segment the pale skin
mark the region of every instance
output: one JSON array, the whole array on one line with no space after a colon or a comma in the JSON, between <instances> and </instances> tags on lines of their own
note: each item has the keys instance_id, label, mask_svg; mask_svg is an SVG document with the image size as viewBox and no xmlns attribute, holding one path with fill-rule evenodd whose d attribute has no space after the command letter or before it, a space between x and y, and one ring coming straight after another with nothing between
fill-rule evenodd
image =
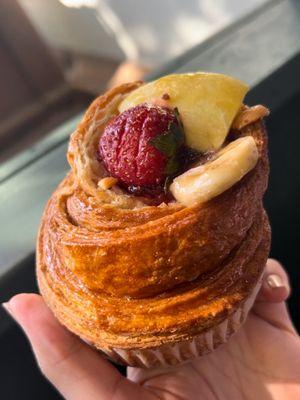
<instances>
[{"instance_id":1,"label":"pale skin","mask_svg":"<svg viewBox=\"0 0 300 400\"><path fill-rule=\"evenodd\" d=\"M183 365L167 369L153 369L147 370L128 368L126 379L115 368L98 353L69 332L58 323L39 295L31 294L19 294L6 303L5 307L22 328L29 339L42 372L67 400L226 400L294 400L300 398L300 340L288 314L285 302L290 292L288 278L282 266L274 260L269 260L266 266L262 288L245 325L228 343L211 354L194 360Z\"/></svg>"}]
</instances>

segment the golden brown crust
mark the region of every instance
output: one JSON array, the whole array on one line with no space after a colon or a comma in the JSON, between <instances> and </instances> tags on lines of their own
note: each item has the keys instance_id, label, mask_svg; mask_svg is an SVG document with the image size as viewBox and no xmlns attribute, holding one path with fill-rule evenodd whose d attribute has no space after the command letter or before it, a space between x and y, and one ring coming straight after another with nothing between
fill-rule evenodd
<instances>
[{"instance_id":1,"label":"golden brown crust","mask_svg":"<svg viewBox=\"0 0 300 400\"><path fill-rule=\"evenodd\" d=\"M96 156L97 144L105 123L116 113L117 105L125 94L137 87L138 83L122 86L95 100L71 139L68 156L72 170L54 193L48 203L42 219L37 246L37 271L39 286L44 298L62 323L74 332L100 348L108 349L112 346L123 348L156 347L163 343L176 342L191 338L200 332L204 332L230 315L250 294L257 283L268 256L270 241L270 230L262 204L262 198L267 185L268 173L267 142L265 129L262 120L254 121L241 129L240 135L252 135L256 142L260 156L256 167L232 188L207 203L191 207L185 207L175 202L158 206L148 206L140 199L113 188L105 190L96 184L104 175Z\"/></svg>"}]
</instances>

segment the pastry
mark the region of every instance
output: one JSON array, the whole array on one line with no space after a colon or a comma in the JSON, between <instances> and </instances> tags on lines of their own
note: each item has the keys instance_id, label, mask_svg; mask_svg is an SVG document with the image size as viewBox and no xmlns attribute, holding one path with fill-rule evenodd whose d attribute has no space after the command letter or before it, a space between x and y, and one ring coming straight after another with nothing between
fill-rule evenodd
<instances>
[{"instance_id":1,"label":"pastry","mask_svg":"<svg viewBox=\"0 0 300 400\"><path fill-rule=\"evenodd\" d=\"M242 104L248 86L222 74L196 73L167 76L150 83L135 82L116 87L95 100L89 107L77 129L71 136L67 156L71 169L48 201L42 218L37 241L37 277L41 294L60 322L73 332L118 363L141 367L171 365L208 353L227 341L245 320L259 288L270 245L270 228L262 202L268 179L267 135L263 120L269 111L263 106L248 107Z\"/></svg>"}]
</instances>

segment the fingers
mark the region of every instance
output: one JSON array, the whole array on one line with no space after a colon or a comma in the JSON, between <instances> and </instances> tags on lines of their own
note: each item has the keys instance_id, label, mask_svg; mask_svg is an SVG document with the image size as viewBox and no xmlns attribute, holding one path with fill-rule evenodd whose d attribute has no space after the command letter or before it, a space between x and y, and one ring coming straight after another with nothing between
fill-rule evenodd
<instances>
[{"instance_id":1,"label":"fingers","mask_svg":"<svg viewBox=\"0 0 300 400\"><path fill-rule=\"evenodd\" d=\"M65 329L54 317L52 313L46 306L41 296L33 294L21 294L12 298L5 307L11 315L21 326L29 340L41 369L46 376L67 400L121 399L134 398L134 393L140 389L123 377L110 363L106 361L94 350Z\"/></svg>"},{"instance_id":2,"label":"fingers","mask_svg":"<svg viewBox=\"0 0 300 400\"><path fill-rule=\"evenodd\" d=\"M286 272L282 266L279 262L273 259L269 259L266 265L261 289L259 293L256 301L276 302L280 302L285 301L289 297L290 293L290 286L288 276Z\"/></svg>"},{"instance_id":3,"label":"fingers","mask_svg":"<svg viewBox=\"0 0 300 400\"><path fill-rule=\"evenodd\" d=\"M282 265L277 261L269 258L265 269L261 289L258 295L254 306L252 312L269 323L277 327L293 334L297 334L290 317L285 301L289 296L291 291L288 276Z\"/></svg>"}]
</instances>

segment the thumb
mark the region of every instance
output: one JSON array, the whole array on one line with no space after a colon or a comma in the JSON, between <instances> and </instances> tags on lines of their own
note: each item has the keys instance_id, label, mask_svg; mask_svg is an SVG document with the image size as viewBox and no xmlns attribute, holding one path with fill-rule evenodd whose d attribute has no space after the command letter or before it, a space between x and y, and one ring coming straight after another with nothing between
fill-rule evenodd
<instances>
[{"instance_id":1,"label":"thumb","mask_svg":"<svg viewBox=\"0 0 300 400\"><path fill-rule=\"evenodd\" d=\"M295 335L297 335L296 330L291 320L286 303L285 302L289 297L291 290L288 276L282 265L277 261L273 259L269 259L267 262L264 273L262 282L262 286L256 300L256 302L252 310L254 313L270 323Z\"/></svg>"},{"instance_id":2,"label":"thumb","mask_svg":"<svg viewBox=\"0 0 300 400\"><path fill-rule=\"evenodd\" d=\"M3 306L15 320L21 325L31 344L39 365L43 373L67 400L115 399L122 400L140 398L148 399L142 392L142 388L129 381L124 377L108 362L102 358L98 352L94 350L64 328L55 318L44 302L41 296L34 294L18 294Z\"/></svg>"}]
</instances>

